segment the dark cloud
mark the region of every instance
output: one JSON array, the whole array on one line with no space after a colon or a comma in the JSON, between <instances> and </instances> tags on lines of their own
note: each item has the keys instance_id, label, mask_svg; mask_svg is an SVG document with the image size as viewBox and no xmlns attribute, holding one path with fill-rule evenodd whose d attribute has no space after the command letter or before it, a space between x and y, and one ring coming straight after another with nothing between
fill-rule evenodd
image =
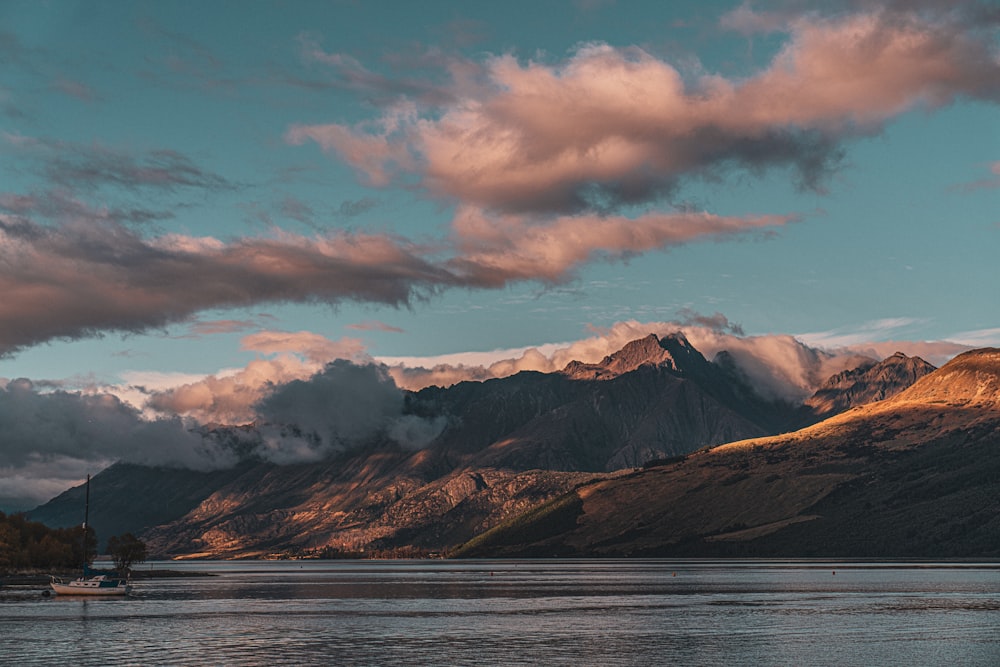
<instances>
[{"instance_id":1,"label":"dark cloud","mask_svg":"<svg viewBox=\"0 0 1000 667\"><path fill-rule=\"evenodd\" d=\"M137 207L94 207L73 196L68 190L56 188L26 195L10 193L0 193L0 211L24 218L40 218L58 222L78 220L102 221L116 223L139 224L174 218L174 214L168 211L156 210Z\"/></svg>"},{"instance_id":2,"label":"dark cloud","mask_svg":"<svg viewBox=\"0 0 1000 667\"><path fill-rule=\"evenodd\" d=\"M62 391L43 391L28 379L17 379L0 386L0 471L0 502L25 509L50 497L86 472L98 470L118 459L148 465L161 465L204 470L231 466L235 461L233 455L188 429L180 419L143 420L135 409L106 394L93 395ZM39 498L38 480L42 480L43 492L55 491ZM35 488L17 481L36 480ZM66 484L61 488L48 489L60 483Z\"/></svg>"},{"instance_id":3,"label":"dark cloud","mask_svg":"<svg viewBox=\"0 0 1000 667\"><path fill-rule=\"evenodd\" d=\"M242 187L220 175L199 167L192 159L177 151L161 149L132 153L97 144L82 144L54 139L7 135L7 148L47 180L49 189L63 188L71 192L92 191L104 188L119 188L133 194L146 194L157 191L173 192L184 189L215 191L235 190Z\"/></svg>"},{"instance_id":4,"label":"dark cloud","mask_svg":"<svg viewBox=\"0 0 1000 667\"><path fill-rule=\"evenodd\" d=\"M339 216L349 218L358 216L374 208L379 202L375 199L367 197L357 200L346 200L341 203L336 212Z\"/></svg>"},{"instance_id":5,"label":"dark cloud","mask_svg":"<svg viewBox=\"0 0 1000 667\"><path fill-rule=\"evenodd\" d=\"M725 333L732 334L736 336L744 336L745 332L740 324L730 321L726 316L721 313L717 312L712 315L707 316L689 308L682 308L678 313L678 323L682 326L696 326L705 328L718 333Z\"/></svg>"},{"instance_id":6,"label":"dark cloud","mask_svg":"<svg viewBox=\"0 0 1000 667\"><path fill-rule=\"evenodd\" d=\"M304 202L291 196L287 196L282 199L279 205L280 212L284 217L296 220L310 226L314 225L314 220L315 214L312 208Z\"/></svg>"},{"instance_id":7,"label":"dark cloud","mask_svg":"<svg viewBox=\"0 0 1000 667\"><path fill-rule=\"evenodd\" d=\"M258 454L279 464L320 459L337 452L389 441L408 449L417 449L427 446L442 430L445 424L444 419L428 419L406 414L404 396L384 367L375 365L358 365L338 359L309 379L293 381L278 387L255 407L261 419L262 447Z\"/></svg>"},{"instance_id":8,"label":"dark cloud","mask_svg":"<svg viewBox=\"0 0 1000 667\"><path fill-rule=\"evenodd\" d=\"M401 98L406 98L425 105L436 106L456 101L454 93L445 83L412 77L389 76L377 73L367 68L356 59L346 54L325 52L321 47L317 36L302 32L298 38L303 58L308 62L322 64L336 79L319 84L337 87L358 93L371 103L381 106L393 105Z\"/></svg>"}]
</instances>

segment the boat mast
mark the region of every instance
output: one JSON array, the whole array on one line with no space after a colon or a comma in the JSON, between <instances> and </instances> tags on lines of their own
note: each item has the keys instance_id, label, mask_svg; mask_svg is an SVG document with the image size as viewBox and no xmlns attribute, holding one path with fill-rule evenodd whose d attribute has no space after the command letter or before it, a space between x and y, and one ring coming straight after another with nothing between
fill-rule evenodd
<instances>
[{"instance_id":1,"label":"boat mast","mask_svg":"<svg viewBox=\"0 0 1000 667\"><path fill-rule=\"evenodd\" d=\"M89 499L90 473L87 477L85 495L85 517L83 525L83 569L85 573L88 567L87 546L88 542L87 537L87 533L89 521Z\"/></svg>"}]
</instances>

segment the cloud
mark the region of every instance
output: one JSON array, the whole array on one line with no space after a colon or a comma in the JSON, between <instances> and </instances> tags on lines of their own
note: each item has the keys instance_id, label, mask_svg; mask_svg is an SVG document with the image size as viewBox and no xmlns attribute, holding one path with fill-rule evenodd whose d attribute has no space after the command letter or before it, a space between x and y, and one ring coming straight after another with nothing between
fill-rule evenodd
<instances>
[{"instance_id":1,"label":"cloud","mask_svg":"<svg viewBox=\"0 0 1000 667\"><path fill-rule=\"evenodd\" d=\"M17 216L0 216L0 290L5 295L0 305L0 354L56 338L77 338L109 331L136 332L184 320L202 309L249 306L264 302L372 302L399 305L460 282L453 274L421 257L423 249L393 237L342 233L308 237L280 233L273 237L243 238L226 243L213 238L169 235L146 239L128 228L109 222L71 222L60 225L41 225Z\"/></svg>"},{"instance_id":2,"label":"cloud","mask_svg":"<svg viewBox=\"0 0 1000 667\"><path fill-rule=\"evenodd\" d=\"M498 287L514 281L537 280L553 284L563 282L579 267L597 259L623 259L654 250L661 250L691 241L712 238L719 239L781 226L793 220L790 216L728 217L700 213L650 213L637 217L585 215L538 218L515 215L490 216L481 210L466 207L459 210L453 222L452 233L460 253L447 264L469 286Z\"/></svg>"},{"instance_id":3,"label":"cloud","mask_svg":"<svg viewBox=\"0 0 1000 667\"><path fill-rule=\"evenodd\" d=\"M9 506L28 505L61 481L78 478L86 472L103 468L117 459L148 465L162 465L207 470L231 465L235 460L232 455L190 431L185 423L177 418L163 418L150 421L142 419L137 410L111 395L61 391L43 392L29 380L17 379L0 386L0 427L5 435L0 440L0 500ZM22 480L39 479L41 486L32 491Z\"/></svg>"},{"instance_id":4,"label":"cloud","mask_svg":"<svg viewBox=\"0 0 1000 667\"><path fill-rule=\"evenodd\" d=\"M798 339L812 346L830 349L850 346L884 338L891 335L897 335L899 331L925 322L921 319L904 317L878 319L851 326L820 332L802 333L795 335Z\"/></svg>"},{"instance_id":5,"label":"cloud","mask_svg":"<svg viewBox=\"0 0 1000 667\"><path fill-rule=\"evenodd\" d=\"M312 226L315 214L311 207L304 202L293 197L287 196L280 202L279 209L282 216L293 219L308 225Z\"/></svg>"},{"instance_id":6,"label":"cloud","mask_svg":"<svg viewBox=\"0 0 1000 667\"><path fill-rule=\"evenodd\" d=\"M878 357L874 349L819 350L787 335L749 336L733 333L740 328L719 312L708 317L684 310L682 321L662 322L623 321L605 329L594 329L592 336L576 341L512 350L456 354L432 358L377 358L385 367L383 372L399 387L415 391L430 385L449 386L466 380L481 381L513 375L521 371L557 372L573 361L595 363L629 343L652 333L663 336L682 330L694 346L710 359L723 350L729 352L734 363L766 396L793 401L803 400L831 375L859 364L861 356ZM331 362L364 365L373 361L359 341L347 338L335 342L313 333L264 332L244 338L243 348L274 356L252 361L244 368L149 392L147 407L166 415L180 415L206 423L247 423L265 417L260 408L275 388L297 382L309 385L307 380Z\"/></svg>"},{"instance_id":7,"label":"cloud","mask_svg":"<svg viewBox=\"0 0 1000 667\"><path fill-rule=\"evenodd\" d=\"M238 424L252 422L260 416L255 406L277 386L306 379L321 370L325 364L337 359L368 364L371 360L361 341L345 337L336 342L311 332L296 332L262 331L244 337L240 343L243 349L274 357L269 359L255 359L244 368L198 378L183 383L177 382L149 393L144 406L160 414L184 416L205 423L219 423Z\"/></svg>"},{"instance_id":8,"label":"cloud","mask_svg":"<svg viewBox=\"0 0 1000 667\"><path fill-rule=\"evenodd\" d=\"M346 325L346 328L354 330L367 331L378 331L396 333L404 333L404 330L398 327L392 326L377 320L369 320L359 323Z\"/></svg>"},{"instance_id":9,"label":"cloud","mask_svg":"<svg viewBox=\"0 0 1000 667\"><path fill-rule=\"evenodd\" d=\"M975 347L1000 346L1000 328L989 328L962 332L949 336L949 340L964 345Z\"/></svg>"},{"instance_id":10,"label":"cloud","mask_svg":"<svg viewBox=\"0 0 1000 667\"><path fill-rule=\"evenodd\" d=\"M264 445L263 456L277 463L319 460L333 453L380 442L387 438L407 449L423 448L444 429L444 419L425 419L404 413L404 397L384 368L373 364L359 365L338 359L307 380L296 380L275 388L257 404L256 409L264 423L261 427Z\"/></svg>"},{"instance_id":11,"label":"cloud","mask_svg":"<svg viewBox=\"0 0 1000 667\"><path fill-rule=\"evenodd\" d=\"M843 140L878 131L883 123L913 108L944 106L960 96L997 102L1000 97L1000 71L993 23L974 23L972 13L926 5L914 9L878 8L831 16L800 14L789 23L787 42L765 69L740 81L710 74L688 79L673 66L639 47L619 48L600 43L584 44L562 63L520 62L512 54L489 57L479 78L452 81L452 95L426 112L417 103L398 101L380 117L351 126L336 124L290 126L285 138L294 145L310 140L343 159L375 186L410 182L415 175L427 192L442 199L503 213L570 213L607 210L655 201L672 192L684 177L717 175L736 168L754 173L771 167L794 168L803 187L821 189L825 176L841 162ZM730 19L733 28L762 29L765 18L746 10Z\"/></svg>"},{"instance_id":12,"label":"cloud","mask_svg":"<svg viewBox=\"0 0 1000 667\"><path fill-rule=\"evenodd\" d=\"M57 80L53 84L53 89L64 94L78 99L85 102L92 102L97 99L97 95L93 89L82 82L62 78Z\"/></svg>"},{"instance_id":13,"label":"cloud","mask_svg":"<svg viewBox=\"0 0 1000 667\"><path fill-rule=\"evenodd\" d=\"M358 200L344 200L336 210L336 214L342 217L349 218L358 216L374 208L379 202L373 198L365 197Z\"/></svg>"},{"instance_id":14,"label":"cloud","mask_svg":"<svg viewBox=\"0 0 1000 667\"><path fill-rule=\"evenodd\" d=\"M833 351L838 353L851 352L879 359L890 356L896 352L901 352L909 356L917 356L934 365L940 367L956 355L982 345L970 345L948 341L933 341L888 340L882 341L859 342Z\"/></svg>"},{"instance_id":15,"label":"cloud","mask_svg":"<svg viewBox=\"0 0 1000 667\"><path fill-rule=\"evenodd\" d=\"M29 194L0 193L0 211L22 218L44 219L58 222L71 221L83 221L106 222L125 224L140 224L173 218L173 213L138 207L91 206L73 195L71 191L64 188L53 188L48 190Z\"/></svg>"},{"instance_id":16,"label":"cloud","mask_svg":"<svg viewBox=\"0 0 1000 667\"><path fill-rule=\"evenodd\" d=\"M263 331L244 337L241 343L243 349L268 354L291 352L299 355L312 362L322 364L334 359L347 360L360 363L371 361L362 342L358 339L344 337L337 342L315 333L303 331L293 333L276 331Z\"/></svg>"},{"instance_id":17,"label":"cloud","mask_svg":"<svg viewBox=\"0 0 1000 667\"><path fill-rule=\"evenodd\" d=\"M374 72L367 68L355 58L345 54L324 52L317 36L302 32L298 37L302 57L305 62L323 65L336 77L334 84L342 88L360 93L370 102L382 106L394 104L401 96L426 104L435 105L447 104L454 101L454 93L445 86L432 81L410 77L391 77Z\"/></svg>"},{"instance_id":18,"label":"cloud","mask_svg":"<svg viewBox=\"0 0 1000 667\"><path fill-rule=\"evenodd\" d=\"M996 161L988 165L988 169L990 176L971 182L962 184L956 187L960 190L966 192L974 192L979 190L1000 188L1000 161Z\"/></svg>"},{"instance_id":19,"label":"cloud","mask_svg":"<svg viewBox=\"0 0 1000 667\"><path fill-rule=\"evenodd\" d=\"M0 383L0 479L0 510L29 510L91 473L118 461L204 470L232 467L243 456L254 456L281 464L317 460L354 447L391 443L407 449L425 448L446 426L443 418L424 418L406 413L404 397L383 367L368 363L360 365L344 359L322 364L281 353L276 359L252 361L246 368L197 379L179 375L131 374L129 387L106 388L100 393L49 391L24 378ZM245 346L271 350L299 350L312 355L321 347L318 335L299 333L281 342L277 336L249 338ZM240 416L258 424L240 443L246 450L238 456L225 437L202 436L197 424L241 423ZM111 393L130 392L134 398L146 397L159 414L151 418ZM325 341L328 352L363 357L351 342Z\"/></svg>"},{"instance_id":20,"label":"cloud","mask_svg":"<svg viewBox=\"0 0 1000 667\"><path fill-rule=\"evenodd\" d=\"M728 332L738 336L743 336L745 333L741 325L730 321L726 316L721 313L717 312L709 316L703 315L689 308L682 308L678 313L682 325L692 325L706 328L717 332L724 333Z\"/></svg>"},{"instance_id":21,"label":"cloud","mask_svg":"<svg viewBox=\"0 0 1000 667\"><path fill-rule=\"evenodd\" d=\"M961 333L940 341L913 341L905 338L909 330L926 321L916 318L897 317L879 319L852 326L847 326L827 331L797 334L796 338L811 346L835 354L855 353L879 359L890 356L898 351L911 356L918 356L936 366L941 366L957 354L999 339L995 337L996 330L985 330Z\"/></svg>"},{"instance_id":22,"label":"cloud","mask_svg":"<svg viewBox=\"0 0 1000 667\"><path fill-rule=\"evenodd\" d=\"M104 187L118 187L134 193L151 190L172 191L183 188L190 188L216 191L237 189L238 185L221 176L197 166L190 158L174 150L158 149L136 154L97 144L82 144L52 139L6 134L8 147L23 159L37 163L39 172L52 184L72 190L93 190Z\"/></svg>"},{"instance_id":23,"label":"cloud","mask_svg":"<svg viewBox=\"0 0 1000 667\"><path fill-rule=\"evenodd\" d=\"M785 31L798 16L793 10L761 12L753 9L749 3L744 2L737 8L725 13L719 20L719 25L722 29L741 33L747 35Z\"/></svg>"},{"instance_id":24,"label":"cloud","mask_svg":"<svg viewBox=\"0 0 1000 667\"><path fill-rule=\"evenodd\" d=\"M212 320L206 321L200 320L191 323L191 330L193 335L200 336L234 333L245 330L259 327L259 320L239 320L227 319L225 320Z\"/></svg>"}]
</instances>

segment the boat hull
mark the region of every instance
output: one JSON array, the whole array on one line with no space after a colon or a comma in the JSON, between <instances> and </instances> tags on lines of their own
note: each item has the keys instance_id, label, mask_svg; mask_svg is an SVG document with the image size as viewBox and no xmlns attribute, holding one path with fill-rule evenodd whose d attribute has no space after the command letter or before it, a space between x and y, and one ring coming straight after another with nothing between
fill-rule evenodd
<instances>
[{"instance_id":1,"label":"boat hull","mask_svg":"<svg viewBox=\"0 0 1000 667\"><path fill-rule=\"evenodd\" d=\"M131 585L123 581L111 581L77 580L79 581L66 582L52 581L50 585L53 591L59 595L115 596L123 596L131 591Z\"/></svg>"}]
</instances>

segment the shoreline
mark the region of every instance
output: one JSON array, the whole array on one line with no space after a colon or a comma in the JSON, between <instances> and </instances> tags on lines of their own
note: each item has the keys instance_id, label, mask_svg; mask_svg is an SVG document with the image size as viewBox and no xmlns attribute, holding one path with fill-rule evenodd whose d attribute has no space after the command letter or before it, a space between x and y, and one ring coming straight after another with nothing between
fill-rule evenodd
<instances>
[{"instance_id":1,"label":"shoreline","mask_svg":"<svg viewBox=\"0 0 1000 667\"><path fill-rule=\"evenodd\" d=\"M81 573L77 570L52 570L48 571L22 570L16 572L0 573L0 590L16 587L47 586L53 576L63 578L76 579ZM133 570L130 577L132 581L165 578L189 578L218 576L212 573L196 571L184 571L164 569L147 570Z\"/></svg>"}]
</instances>

